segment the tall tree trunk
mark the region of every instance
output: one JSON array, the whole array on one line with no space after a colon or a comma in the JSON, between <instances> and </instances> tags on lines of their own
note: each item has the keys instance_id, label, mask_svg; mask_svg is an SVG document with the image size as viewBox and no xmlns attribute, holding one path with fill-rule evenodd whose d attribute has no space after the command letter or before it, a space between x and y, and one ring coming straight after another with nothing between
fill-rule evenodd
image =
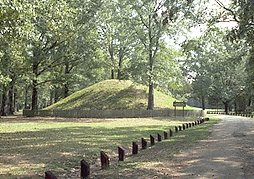
<instances>
[{"instance_id":1,"label":"tall tree trunk","mask_svg":"<svg viewBox=\"0 0 254 179\"><path fill-rule=\"evenodd\" d=\"M111 79L115 79L114 69L111 69Z\"/></svg>"},{"instance_id":2,"label":"tall tree trunk","mask_svg":"<svg viewBox=\"0 0 254 179\"><path fill-rule=\"evenodd\" d=\"M64 97L70 96L69 95L69 86L68 81L67 79L64 85ZM69 62L67 61L66 60L65 67L65 75L67 78L70 72L69 66Z\"/></svg>"},{"instance_id":3,"label":"tall tree trunk","mask_svg":"<svg viewBox=\"0 0 254 179\"><path fill-rule=\"evenodd\" d=\"M154 106L154 89L153 74L153 61L152 50L150 50L149 55L149 85L148 100L148 105L147 109L149 110L153 110Z\"/></svg>"},{"instance_id":4,"label":"tall tree trunk","mask_svg":"<svg viewBox=\"0 0 254 179\"><path fill-rule=\"evenodd\" d=\"M148 101L148 105L147 109L149 110L153 110L154 106L154 84L151 80L151 77L148 78L150 78L149 81L149 86Z\"/></svg>"},{"instance_id":5,"label":"tall tree trunk","mask_svg":"<svg viewBox=\"0 0 254 179\"><path fill-rule=\"evenodd\" d=\"M64 84L64 98L68 97L69 95L69 89L68 84Z\"/></svg>"},{"instance_id":6,"label":"tall tree trunk","mask_svg":"<svg viewBox=\"0 0 254 179\"><path fill-rule=\"evenodd\" d=\"M5 110L6 104L7 96L6 92L7 94L7 89L4 85L3 88L2 97L1 112L1 116L6 116L6 112Z\"/></svg>"},{"instance_id":7,"label":"tall tree trunk","mask_svg":"<svg viewBox=\"0 0 254 179\"><path fill-rule=\"evenodd\" d=\"M38 93L37 84L37 80L33 80L32 83L32 110L38 110Z\"/></svg>"},{"instance_id":8,"label":"tall tree trunk","mask_svg":"<svg viewBox=\"0 0 254 179\"><path fill-rule=\"evenodd\" d=\"M228 114L229 110L229 102L228 101L224 101L223 103L224 105L225 113Z\"/></svg>"},{"instance_id":9,"label":"tall tree trunk","mask_svg":"<svg viewBox=\"0 0 254 179\"><path fill-rule=\"evenodd\" d=\"M118 70L117 79L121 80L122 78L122 64L124 55L124 51L122 47L119 49L119 53L118 57L119 55L118 59L119 57L118 66Z\"/></svg>"},{"instance_id":10,"label":"tall tree trunk","mask_svg":"<svg viewBox=\"0 0 254 179\"><path fill-rule=\"evenodd\" d=\"M13 115L15 111L14 101L14 97L15 83L15 77L13 77L11 83L10 81L8 96L9 99L7 100L9 101L8 106L8 114Z\"/></svg>"},{"instance_id":11,"label":"tall tree trunk","mask_svg":"<svg viewBox=\"0 0 254 179\"><path fill-rule=\"evenodd\" d=\"M202 104L202 109L205 110L206 109L205 104L205 98L204 94L201 98Z\"/></svg>"},{"instance_id":12,"label":"tall tree trunk","mask_svg":"<svg viewBox=\"0 0 254 179\"><path fill-rule=\"evenodd\" d=\"M24 107L25 109L29 109L28 102L28 87L26 84L25 89L25 95L24 104L25 106Z\"/></svg>"},{"instance_id":13,"label":"tall tree trunk","mask_svg":"<svg viewBox=\"0 0 254 179\"><path fill-rule=\"evenodd\" d=\"M13 104L14 112L18 111L17 112L20 110L19 109L19 103L17 103L17 91L15 88L14 93L14 99Z\"/></svg>"},{"instance_id":14,"label":"tall tree trunk","mask_svg":"<svg viewBox=\"0 0 254 179\"><path fill-rule=\"evenodd\" d=\"M153 29L149 28L149 34L148 32L149 40L149 84L148 101L148 105L147 109L149 110L153 110L154 108L154 88L153 75L153 71L154 61L155 53L153 56L153 43L152 30ZM149 27L151 27L151 18L152 18L150 14L149 16Z\"/></svg>"},{"instance_id":15,"label":"tall tree trunk","mask_svg":"<svg viewBox=\"0 0 254 179\"><path fill-rule=\"evenodd\" d=\"M251 95L248 99L248 106L251 106L252 104L252 99Z\"/></svg>"},{"instance_id":16,"label":"tall tree trunk","mask_svg":"<svg viewBox=\"0 0 254 179\"><path fill-rule=\"evenodd\" d=\"M108 50L110 55L110 59L112 64L111 71L111 79L114 79L115 78L114 69L115 71L114 66L114 53L113 44L113 40L111 40L111 42L108 47Z\"/></svg>"},{"instance_id":17,"label":"tall tree trunk","mask_svg":"<svg viewBox=\"0 0 254 179\"><path fill-rule=\"evenodd\" d=\"M32 67L34 78L32 81L32 110L38 110L38 79L37 81L38 76L39 64L37 60L36 59L32 59L34 60L33 63Z\"/></svg>"}]
</instances>

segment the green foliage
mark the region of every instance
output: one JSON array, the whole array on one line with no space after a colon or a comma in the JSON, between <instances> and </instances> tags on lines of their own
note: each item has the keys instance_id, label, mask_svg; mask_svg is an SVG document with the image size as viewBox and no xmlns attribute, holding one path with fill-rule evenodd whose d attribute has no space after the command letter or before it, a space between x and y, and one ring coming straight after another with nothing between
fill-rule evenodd
<instances>
[{"instance_id":1,"label":"green foliage","mask_svg":"<svg viewBox=\"0 0 254 179\"><path fill-rule=\"evenodd\" d=\"M231 101L234 101L237 96L241 94L246 87L246 71L245 73L246 56L248 49L244 47L244 41L235 42L227 41L225 33L216 28L215 28L197 40L193 40L188 43L184 46L187 53L187 58L185 62L186 63L185 68L187 73L193 81L192 84L193 89L193 93L199 98L206 98L210 97L227 103Z\"/></svg>"}]
</instances>

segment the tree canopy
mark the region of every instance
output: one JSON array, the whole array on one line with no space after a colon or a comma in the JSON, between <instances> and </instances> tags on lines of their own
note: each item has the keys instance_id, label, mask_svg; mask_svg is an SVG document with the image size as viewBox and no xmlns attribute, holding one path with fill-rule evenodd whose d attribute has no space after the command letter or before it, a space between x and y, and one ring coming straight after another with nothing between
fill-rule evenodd
<instances>
[{"instance_id":1,"label":"tree canopy","mask_svg":"<svg viewBox=\"0 0 254 179\"><path fill-rule=\"evenodd\" d=\"M71 1L63 0L55 1L51 0L17 1L5 0L0 3L0 63L1 115L12 114L18 110L26 108L34 110L41 109L66 97L74 92L90 85L106 79L131 80L147 85L149 90L147 109L152 110L154 106L154 87L182 100L193 97L201 101L205 110L205 104L216 99L223 103L226 111L232 108L243 110L252 106L254 80L253 61L254 54L253 17L254 4L252 0L242 1L231 0L226 4L222 1L216 0L213 9L210 2L199 0L168 0L152 1L148 0L132 1L120 0L110 1L91 0L79 1L75 0ZM224 28L220 25L222 21L229 28ZM244 102L236 104L239 98ZM229 25L234 22L234 26Z\"/></svg>"}]
</instances>

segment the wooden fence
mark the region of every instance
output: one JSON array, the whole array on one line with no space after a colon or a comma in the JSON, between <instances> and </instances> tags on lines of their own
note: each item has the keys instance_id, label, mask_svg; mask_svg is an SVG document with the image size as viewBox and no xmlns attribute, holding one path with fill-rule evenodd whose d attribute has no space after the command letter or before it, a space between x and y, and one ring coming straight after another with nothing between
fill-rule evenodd
<instances>
[{"instance_id":1,"label":"wooden fence","mask_svg":"<svg viewBox=\"0 0 254 179\"><path fill-rule=\"evenodd\" d=\"M227 112L215 111L208 111L205 113L210 114L214 114L227 115L240 116L244 117L248 117L253 118L254 116L252 113L238 112L239 113L235 112L228 112L228 114L225 113Z\"/></svg>"},{"instance_id":2,"label":"wooden fence","mask_svg":"<svg viewBox=\"0 0 254 179\"><path fill-rule=\"evenodd\" d=\"M138 110L134 109L136 110L39 110L35 111L29 110L23 110L23 116L32 117L36 116L45 117L56 117L77 118L130 118L149 117L167 117L165 116L174 117L175 115L175 111L170 109L154 110L146 110L142 109ZM202 110L185 110L184 112L184 116L198 117L202 116ZM179 116L183 116L183 111L181 110L176 110L176 116L181 117Z\"/></svg>"}]
</instances>

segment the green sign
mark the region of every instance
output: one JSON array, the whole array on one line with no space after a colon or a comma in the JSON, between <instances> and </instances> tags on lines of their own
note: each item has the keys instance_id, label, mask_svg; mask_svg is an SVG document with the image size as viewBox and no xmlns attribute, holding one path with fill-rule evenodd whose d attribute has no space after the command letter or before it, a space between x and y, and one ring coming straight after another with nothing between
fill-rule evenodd
<instances>
[{"instance_id":1,"label":"green sign","mask_svg":"<svg viewBox=\"0 0 254 179\"><path fill-rule=\"evenodd\" d=\"M177 101L173 102L173 106L176 107L186 107L186 102L175 102Z\"/></svg>"}]
</instances>

